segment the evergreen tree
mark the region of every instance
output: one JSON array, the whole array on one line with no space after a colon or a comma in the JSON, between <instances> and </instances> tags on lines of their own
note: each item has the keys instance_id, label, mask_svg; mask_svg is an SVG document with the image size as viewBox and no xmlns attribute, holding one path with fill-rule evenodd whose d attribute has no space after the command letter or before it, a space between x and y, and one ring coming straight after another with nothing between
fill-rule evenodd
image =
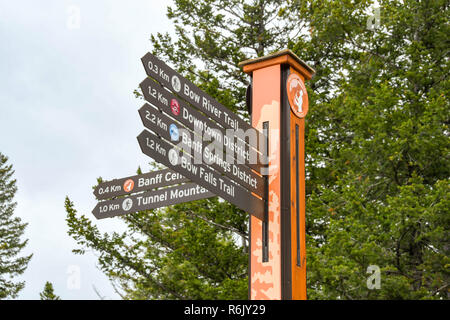
<instances>
[{"instance_id":1,"label":"evergreen tree","mask_svg":"<svg viewBox=\"0 0 450 320\"><path fill-rule=\"evenodd\" d=\"M7 165L8 158L0 152L0 299L13 298L17 297L19 291L23 289L25 284L24 282L16 282L12 279L24 272L32 255L21 257L19 255L20 251L26 246L28 240L22 241L21 238L27 225L26 223L22 223L20 218L13 216L16 205L16 203L12 201L17 190L16 184L16 180L12 178L14 172L11 165Z\"/></svg>"},{"instance_id":2,"label":"evergreen tree","mask_svg":"<svg viewBox=\"0 0 450 320\"><path fill-rule=\"evenodd\" d=\"M380 21L372 28L367 28L369 16L375 11L364 1L357 2L313 1L301 8L302 16L311 17L311 41L302 38L295 46L302 51L311 52L318 58L317 49L323 52L323 60L313 64L320 72L311 85L314 89L310 96L314 107L307 125L308 182L307 224L308 236L308 281L310 298L353 299L437 299L448 298L450 280L448 271L450 242L449 190L449 80L448 1L379 1ZM370 289L365 280L370 276L369 265L379 266L381 272L379 289Z\"/></svg>"},{"instance_id":3,"label":"evergreen tree","mask_svg":"<svg viewBox=\"0 0 450 320\"><path fill-rule=\"evenodd\" d=\"M447 299L449 292L449 170L449 50L448 1L378 1L380 17L370 17L374 12L373 1L313 0L309 1L239 0L175 0L168 13L177 33L174 40L167 34L152 35L153 52L226 106L245 117L245 89L250 79L237 67L238 62L288 47L317 71L316 76L307 84L310 106L306 128L308 298L314 299ZM101 253L99 265L124 290L126 298L247 298L247 254L245 245L240 246L235 237L248 238L247 214L226 203L210 199L122 217L130 229L123 234L101 235L87 217L77 215L72 203L66 199L70 233L83 248L93 248ZM368 285L371 266L380 267L380 289Z\"/></svg>"},{"instance_id":4,"label":"evergreen tree","mask_svg":"<svg viewBox=\"0 0 450 320\"><path fill-rule=\"evenodd\" d=\"M43 292L40 293L40 300L61 300L60 297L55 295L54 293L54 289L52 283L47 281L45 284Z\"/></svg>"}]
</instances>

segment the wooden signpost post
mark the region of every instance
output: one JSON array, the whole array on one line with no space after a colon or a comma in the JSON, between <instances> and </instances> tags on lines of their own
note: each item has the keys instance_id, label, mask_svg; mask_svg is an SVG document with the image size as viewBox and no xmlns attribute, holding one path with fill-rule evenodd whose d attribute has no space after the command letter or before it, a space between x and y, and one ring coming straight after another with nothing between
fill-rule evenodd
<instances>
[{"instance_id":1,"label":"wooden signpost post","mask_svg":"<svg viewBox=\"0 0 450 320\"><path fill-rule=\"evenodd\" d=\"M262 220L250 217L250 234L249 299L306 299L306 262L305 239L305 185L304 136L305 118L308 108L307 92L304 88L304 81L311 79L315 71L288 49L271 55L240 63L243 71L251 75L252 83L251 113L252 125L260 130L269 129L269 155L270 159L268 177L268 215Z\"/></svg>"},{"instance_id":2,"label":"wooden signpost post","mask_svg":"<svg viewBox=\"0 0 450 320\"><path fill-rule=\"evenodd\" d=\"M150 53L146 54L141 60L148 76L140 85L146 103L138 110L145 129L137 137L142 152L168 168L160 171L101 183L93 193L100 201L92 212L99 219L211 197L216 195L233 204L250 214L249 299L306 299L305 205L304 126L308 108L308 97L304 83L313 76L314 70L307 65L288 49L268 56L242 62L243 71L251 75L252 82L247 99L251 116L251 125L236 115Z\"/></svg>"}]
</instances>

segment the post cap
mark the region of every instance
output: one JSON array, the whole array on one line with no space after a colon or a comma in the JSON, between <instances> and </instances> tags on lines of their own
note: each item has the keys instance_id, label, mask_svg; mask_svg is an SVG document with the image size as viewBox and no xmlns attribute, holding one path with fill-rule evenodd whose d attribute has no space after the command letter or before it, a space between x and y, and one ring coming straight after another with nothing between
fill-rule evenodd
<instances>
[{"instance_id":1,"label":"post cap","mask_svg":"<svg viewBox=\"0 0 450 320\"><path fill-rule=\"evenodd\" d=\"M265 56L256 58L243 61L239 63L239 67L242 67L244 72L250 74L255 70L278 64L288 64L295 69L305 77L305 79L310 80L315 73L315 70L309 66L294 53L290 49L286 49Z\"/></svg>"}]
</instances>

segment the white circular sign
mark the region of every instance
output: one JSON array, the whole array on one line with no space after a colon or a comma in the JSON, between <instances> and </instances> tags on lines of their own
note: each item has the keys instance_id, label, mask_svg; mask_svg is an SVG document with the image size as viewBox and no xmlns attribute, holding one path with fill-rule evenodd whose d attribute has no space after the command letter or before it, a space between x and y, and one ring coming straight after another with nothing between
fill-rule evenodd
<instances>
[{"instance_id":1,"label":"white circular sign","mask_svg":"<svg viewBox=\"0 0 450 320\"><path fill-rule=\"evenodd\" d=\"M125 211L129 211L133 205L133 203L132 199L128 198L127 198L123 201L122 205L122 209Z\"/></svg>"},{"instance_id":2,"label":"white circular sign","mask_svg":"<svg viewBox=\"0 0 450 320\"><path fill-rule=\"evenodd\" d=\"M171 164L175 166L176 165L178 164L178 154L176 150L172 149L170 149L168 153L168 157Z\"/></svg>"},{"instance_id":3,"label":"white circular sign","mask_svg":"<svg viewBox=\"0 0 450 320\"><path fill-rule=\"evenodd\" d=\"M177 93L180 92L181 88L181 83L179 78L175 75L173 75L171 81L172 86L173 88Z\"/></svg>"}]
</instances>

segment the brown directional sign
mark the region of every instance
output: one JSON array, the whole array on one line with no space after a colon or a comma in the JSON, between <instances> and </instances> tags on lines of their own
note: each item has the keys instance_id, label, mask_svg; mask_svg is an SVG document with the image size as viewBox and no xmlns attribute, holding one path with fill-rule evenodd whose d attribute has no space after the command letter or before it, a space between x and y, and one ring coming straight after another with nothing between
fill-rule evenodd
<instances>
[{"instance_id":1,"label":"brown directional sign","mask_svg":"<svg viewBox=\"0 0 450 320\"><path fill-rule=\"evenodd\" d=\"M202 164L195 164L192 158L175 147L147 130L144 130L137 138L142 151L148 156L183 175L187 178L240 208L262 220L264 212L264 201L260 199L228 178L221 175L212 169Z\"/></svg>"},{"instance_id":2,"label":"brown directional sign","mask_svg":"<svg viewBox=\"0 0 450 320\"><path fill-rule=\"evenodd\" d=\"M172 142L196 158L208 163L209 166L226 175L243 187L257 194L258 196L263 197L264 191L264 178L254 172L246 166L227 161L224 156L220 147L218 153L214 147L200 139L193 139L193 134L186 127L171 119L161 112L148 104L145 104L139 111L140 116L144 126L168 141Z\"/></svg>"},{"instance_id":3,"label":"brown directional sign","mask_svg":"<svg viewBox=\"0 0 450 320\"><path fill-rule=\"evenodd\" d=\"M99 184L93 192L97 199L101 200L124 195L135 193L166 186L174 185L190 181L173 170L167 169L151 172L144 174L136 175L104 182Z\"/></svg>"},{"instance_id":4,"label":"brown directional sign","mask_svg":"<svg viewBox=\"0 0 450 320\"><path fill-rule=\"evenodd\" d=\"M147 75L158 81L164 86L181 97L213 119L226 128L230 128L236 130L254 130L258 133L257 137L258 141L265 141L264 136L257 130L220 103L197 87L191 82L172 69L163 62L150 53L147 53L141 60L144 66ZM254 146L258 147L259 143Z\"/></svg>"},{"instance_id":5,"label":"brown directional sign","mask_svg":"<svg viewBox=\"0 0 450 320\"><path fill-rule=\"evenodd\" d=\"M215 196L214 194L194 183L190 183L182 185L160 189L128 196L112 200L102 201L98 203L92 212L97 219L101 219L147 210L168 206L191 201L203 199Z\"/></svg>"},{"instance_id":6,"label":"brown directional sign","mask_svg":"<svg viewBox=\"0 0 450 320\"><path fill-rule=\"evenodd\" d=\"M223 145L227 155L231 155L235 159L237 163L243 163L257 172L261 172L261 161L257 148L253 148L250 144L246 144L244 140L237 139L235 133L231 136L226 134L225 129L214 122L195 109L189 106L182 100L176 97L152 79L147 78L139 84L145 99L160 110L177 120L191 130L202 135L206 140L211 139ZM255 134L254 139L257 142L257 131L252 132L250 130L248 135Z\"/></svg>"}]
</instances>

